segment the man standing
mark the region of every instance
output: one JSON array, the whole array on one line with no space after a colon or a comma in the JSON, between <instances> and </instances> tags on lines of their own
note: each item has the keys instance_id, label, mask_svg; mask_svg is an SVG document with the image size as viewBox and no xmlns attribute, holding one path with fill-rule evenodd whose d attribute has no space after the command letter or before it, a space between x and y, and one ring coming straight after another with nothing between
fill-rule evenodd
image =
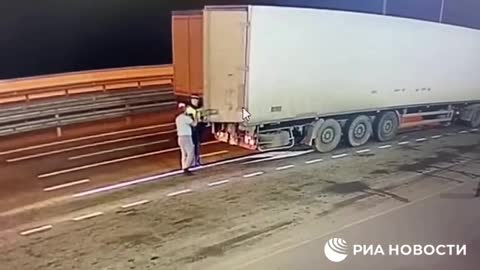
<instances>
[{"instance_id":1,"label":"man standing","mask_svg":"<svg viewBox=\"0 0 480 270\"><path fill-rule=\"evenodd\" d=\"M192 139L192 127L196 126L196 121L186 114L186 108L185 104L181 103L178 106L178 114L175 120L177 132L178 144L180 148L181 152L181 166L187 176L192 174L189 170L192 164L194 157L194 147Z\"/></svg>"},{"instance_id":2,"label":"man standing","mask_svg":"<svg viewBox=\"0 0 480 270\"><path fill-rule=\"evenodd\" d=\"M200 166L201 164L200 158L201 152L200 148L201 146L201 142L202 136L203 126L199 117L199 111L201 108L200 102L200 98L196 96L192 96L190 104L187 108L187 112L186 110L187 115L191 115L191 116L197 124L197 125L192 127L192 139L194 147L194 166Z\"/></svg>"}]
</instances>

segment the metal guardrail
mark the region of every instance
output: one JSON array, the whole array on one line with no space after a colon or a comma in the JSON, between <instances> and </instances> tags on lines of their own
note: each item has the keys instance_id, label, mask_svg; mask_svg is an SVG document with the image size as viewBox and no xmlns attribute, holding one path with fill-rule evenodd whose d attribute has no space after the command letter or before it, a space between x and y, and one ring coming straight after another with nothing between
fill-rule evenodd
<instances>
[{"instance_id":1,"label":"metal guardrail","mask_svg":"<svg viewBox=\"0 0 480 270\"><path fill-rule=\"evenodd\" d=\"M163 65L159 66L147 66L123 68L77 72L8 80L0 80L0 104L8 104L18 102L66 96L97 92L113 92L124 89L136 89L141 90L169 86L171 86L173 81L173 69L171 65Z\"/></svg>"},{"instance_id":2,"label":"metal guardrail","mask_svg":"<svg viewBox=\"0 0 480 270\"><path fill-rule=\"evenodd\" d=\"M176 103L174 94L171 88L156 90L135 90L121 93L103 94L64 98L51 101L45 101L5 107L0 112L0 136L4 136L18 133L56 127L58 136L62 133L61 127L67 125L130 115L139 113L160 111L173 109Z\"/></svg>"}]
</instances>

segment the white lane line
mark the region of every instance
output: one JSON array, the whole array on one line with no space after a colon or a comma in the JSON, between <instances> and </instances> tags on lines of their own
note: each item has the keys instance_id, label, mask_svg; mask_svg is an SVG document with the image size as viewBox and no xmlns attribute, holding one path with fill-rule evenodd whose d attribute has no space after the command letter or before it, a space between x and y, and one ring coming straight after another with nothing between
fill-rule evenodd
<instances>
[{"instance_id":1,"label":"white lane line","mask_svg":"<svg viewBox=\"0 0 480 270\"><path fill-rule=\"evenodd\" d=\"M264 172L254 172L256 173L252 173L244 175L243 174L243 178L249 178L257 176L264 174Z\"/></svg>"},{"instance_id":2,"label":"white lane line","mask_svg":"<svg viewBox=\"0 0 480 270\"><path fill-rule=\"evenodd\" d=\"M101 187L85 191L72 195L74 198L87 196L103 192L106 192L139 184L154 181L160 180L168 177L178 175L183 173L183 170L178 170L160 174L138 179L126 182L119 183L111 185ZM251 158L251 156L245 156L241 157L228 160L225 160L193 168L190 170L194 171L226 164L232 163L240 161Z\"/></svg>"},{"instance_id":3,"label":"white lane line","mask_svg":"<svg viewBox=\"0 0 480 270\"><path fill-rule=\"evenodd\" d=\"M49 230L53 228L53 226L51 225L47 225L43 226L28 230L20 232L20 235L25 236L32 234L41 232Z\"/></svg>"},{"instance_id":4,"label":"white lane line","mask_svg":"<svg viewBox=\"0 0 480 270\"><path fill-rule=\"evenodd\" d=\"M287 165L285 166L277 167L276 170L279 171L289 169L295 167L295 165Z\"/></svg>"},{"instance_id":5,"label":"white lane line","mask_svg":"<svg viewBox=\"0 0 480 270\"><path fill-rule=\"evenodd\" d=\"M190 189L184 189L186 190L182 190L175 192L174 192L167 194L167 197L170 197L184 194L192 192L192 190Z\"/></svg>"},{"instance_id":6,"label":"white lane line","mask_svg":"<svg viewBox=\"0 0 480 270\"><path fill-rule=\"evenodd\" d=\"M150 202L150 200L143 200L135 202L134 202L127 204L121 206L121 208L125 209L141 205L145 204Z\"/></svg>"},{"instance_id":7,"label":"white lane line","mask_svg":"<svg viewBox=\"0 0 480 270\"><path fill-rule=\"evenodd\" d=\"M463 130L458 132L460 134L464 134L469 132L467 130Z\"/></svg>"},{"instance_id":8,"label":"white lane line","mask_svg":"<svg viewBox=\"0 0 480 270\"><path fill-rule=\"evenodd\" d=\"M476 132L480 130L477 128L472 129L470 131L472 132Z\"/></svg>"},{"instance_id":9,"label":"white lane line","mask_svg":"<svg viewBox=\"0 0 480 270\"><path fill-rule=\"evenodd\" d=\"M257 157L265 156L263 157L266 157L261 159L250 161L248 161L241 164L251 164L281 159L296 157L310 153L311 153L315 150L307 150L305 151L296 151L276 152L266 153L257 155Z\"/></svg>"},{"instance_id":10,"label":"white lane line","mask_svg":"<svg viewBox=\"0 0 480 270\"><path fill-rule=\"evenodd\" d=\"M202 158L207 157L218 155L230 153L229 152L228 150L221 150L223 151L211 152L213 153L202 154L201 156Z\"/></svg>"},{"instance_id":11,"label":"white lane line","mask_svg":"<svg viewBox=\"0 0 480 270\"><path fill-rule=\"evenodd\" d=\"M37 154L30 155L9 159L8 158L7 162L14 162L26 160L41 157L57 154L69 152L77 150L110 144L121 142L138 139L166 134L174 133L176 130L170 130L168 131L158 132L156 133L143 135L124 138L112 140L89 144L83 145L67 148L44 152Z\"/></svg>"},{"instance_id":12,"label":"white lane line","mask_svg":"<svg viewBox=\"0 0 480 270\"><path fill-rule=\"evenodd\" d=\"M401 141L403 142L399 142L398 145L405 145L411 143L408 141Z\"/></svg>"},{"instance_id":13,"label":"white lane line","mask_svg":"<svg viewBox=\"0 0 480 270\"><path fill-rule=\"evenodd\" d=\"M427 138L420 138L416 139L416 142L423 142L427 140Z\"/></svg>"},{"instance_id":14,"label":"white lane line","mask_svg":"<svg viewBox=\"0 0 480 270\"><path fill-rule=\"evenodd\" d=\"M132 160L156 155L179 150L178 146L177 148L174 148L163 150L147 153L131 156L116 159L103 161L101 162L90 164L85 165L68 169L66 169L38 175L38 178L46 178L54 176L56 176L64 174L83 170L102 166ZM217 143L219 142L214 142Z\"/></svg>"},{"instance_id":15,"label":"white lane line","mask_svg":"<svg viewBox=\"0 0 480 270\"><path fill-rule=\"evenodd\" d=\"M337 159L346 157L349 155L345 153L343 154L334 155L330 158L334 159Z\"/></svg>"},{"instance_id":16,"label":"white lane line","mask_svg":"<svg viewBox=\"0 0 480 270\"><path fill-rule=\"evenodd\" d=\"M269 253L268 254L251 260L230 269L232 270L237 270L244 269L253 264L259 262L288 251L318 240L334 234L338 234L338 233L347 229L374 219L380 217L385 216L389 214L397 211L417 204L425 201L441 194L449 192L458 188L464 184L458 184L452 187L452 186L438 192L432 193L424 197L417 200L406 203L400 205L372 215L368 216L364 218L342 226L335 228L328 232L323 233L308 239L277 250Z\"/></svg>"},{"instance_id":17,"label":"white lane line","mask_svg":"<svg viewBox=\"0 0 480 270\"><path fill-rule=\"evenodd\" d=\"M380 149L387 149L392 147L392 145L383 145L378 147Z\"/></svg>"},{"instance_id":18,"label":"white lane line","mask_svg":"<svg viewBox=\"0 0 480 270\"><path fill-rule=\"evenodd\" d=\"M435 135L430 137L433 139L438 139L444 136L442 135Z\"/></svg>"},{"instance_id":19,"label":"white lane line","mask_svg":"<svg viewBox=\"0 0 480 270\"><path fill-rule=\"evenodd\" d=\"M73 218L72 221L81 221L87 219L89 219L100 216L104 214L103 212L96 212L94 213L93 213L77 217Z\"/></svg>"},{"instance_id":20,"label":"white lane line","mask_svg":"<svg viewBox=\"0 0 480 270\"><path fill-rule=\"evenodd\" d=\"M4 155L16 153L25 151L38 149L46 147L60 145L68 143L75 142L92 139L100 138L115 135L139 131L149 130L163 127L174 126L174 123L167 124L163 124L145 127L125 130L119 131L100 134L94 135L78 138L66 140L43 144L27 147L11 150L0 152L0 155Z\"/></svg>"},{"instance_id":21,"label":"white lane line","mask_svg":"<svg viewBox=\"0 0 480 270\"><path fill-rule=\"evenodd\" d=\"M230 182L230 180L226 179L228 180L224 180L215 182L208 183L208 186L211 187L222 185Z\"/></svg>"},{"instance_id":22,"label":"white lane line","mask_svg":"<svg viewBox=\"0 0 480 270\"><path fill-rule=\"evenodd\" d=\"M154 142L139 144L123 147L106 150L97 152L80 155L67 158L70 160L75 160L90 157L111 153L127 150L142 147L148 146L165 143L169 141L168 139L166 140L162 140Z\"/></svg>"},{"instance_id":23,"label":"white lane line","mask_svg":"<svg viewBox=\"0 0 480 270\"><path fill-rule=\"evenodd\" d=\"M170 172L159 175L143 178L127 182L120 183L112 185L102 187L89 190L71 195L74 197L82 197L102 192L106 192L112 190L118 189L138 184L156 180L183 173L182 169L176 171Z\"/></svg>"},{"instance_id":24,"label":"white lane line","mask_svg":"<svg viewBox=\"0 0 480 270\"><path fill-rule=\"evenodd\" d=\"M322 159L314 159L312 160L307 161L304 163L308 164L312 164L316 163L321 162L324 160Z\"/></svg>"},{"instance_id":25,"label":"white lane line","mask_svg":"<svg viewBox=\"0 0 480 270\"><path fill-rule=\"evenodd\" d=\"M43 190L46 192L52 191L64 188L69 187L86 183L90 182L90 179L81 179L83 180L74 181L63 184L58 185L45 188Z\"/></svg>"},{"instance_id":26,"label":"white lane line","mask_svg":"<svg viewBox=\"0 0 480 270\"><path fill-rule=\"evenodd\" d=\"M367 153L371 151L371 149L364 149L360 150L358 150L355 152L359 154L366 153Z\"/></svg>"}]
</instances>

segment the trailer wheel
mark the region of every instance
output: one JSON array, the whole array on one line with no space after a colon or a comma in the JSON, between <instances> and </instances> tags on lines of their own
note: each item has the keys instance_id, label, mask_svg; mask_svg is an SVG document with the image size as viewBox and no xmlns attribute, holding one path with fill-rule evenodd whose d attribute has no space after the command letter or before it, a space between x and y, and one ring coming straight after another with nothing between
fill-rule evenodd
<instances>
[{"instance_id":1,"label":"trailer wheel","mask_svg":"<svg viewBox=\"0 0 480 270\"><path fill-rule=\"evenodd\" d=\"M391 111L387 111L382 113L377 116L374 122L374 135L376 140L382 142L391 140L395 137L399 127L399 120L395 112Z\"/></svg>"},{"instance_id":2,"label":"trailer wheel","mask_svg":"<svg viewBox=\"0 0 480 270\"><path fill-rule=\"evenodd\" d=\"M468 124L470 127L475 128L476 128L480 127L480 108L479 108L474 111L471 119Z\"/></svg>"},{"instance_id":3,"label":"trailer wheel","mask_svg":"<svg viewBox=\"0 0 480 270\"><path fill-rule=\"evenodd\" d=\"M372 134L372 124L369 117L365 115L359 115L354 117L347 121L346 126L347 140L349 145L353 147L357 147L366 144L370 138Z\"/></svg>"},{"instance_id":4,"label":"trailer wheel","mask_svg":"<svg viewBox=\"0 0 480 270\"><path fill-rule=\"evenodd\" d=\"M329 152L335 149L338 145L340 141L342 136L342 132L341 125L336 120L332 119L327 119L322 125L319 129L316 134L317 134L315 138L314 146L317 151L322 153Z\"/></svg>"}]
</instances>

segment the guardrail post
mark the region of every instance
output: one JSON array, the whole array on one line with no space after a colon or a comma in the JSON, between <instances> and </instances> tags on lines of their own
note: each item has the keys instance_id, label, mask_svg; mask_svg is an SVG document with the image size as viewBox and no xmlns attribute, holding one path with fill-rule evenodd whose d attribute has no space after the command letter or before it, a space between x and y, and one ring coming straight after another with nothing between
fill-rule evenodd
<instances>
[{"instance_id":1,"label":"guardrail post","mask_svg":"<svg viewBox=\"0 0 480 270\"><path fill-rule=\"evenodd\" d=\"M128 112L129 114L126 116L125 121L126 119L126 124L129 125L131 124L131 120L130 111L129 112L130 107L128 103L127 105L126 103L125 108Z\"/></svg>"},{"instance_id":2,"label":"guardrail post","mask_svg":"<svg viewBox=\"0 0 480 270\"><path fill-rule=\"evenodd\" d=\"M55 117L57 120L57 124L58 126L56 127L57 137L61 137L62 135L62 131L59 120L59 115L57 114L56 113Z\"/></svg>"}]
</instances>

